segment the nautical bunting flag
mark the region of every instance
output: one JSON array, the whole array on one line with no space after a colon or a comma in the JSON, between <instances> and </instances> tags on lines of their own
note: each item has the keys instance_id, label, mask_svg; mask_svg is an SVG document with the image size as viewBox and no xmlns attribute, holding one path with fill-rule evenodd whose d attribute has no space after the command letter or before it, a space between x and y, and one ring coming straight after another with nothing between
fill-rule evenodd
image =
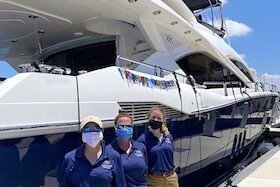
<instances>
[{"instance_id":1,"label":"nautical bunting flag","mask_svg":"<svg viewBox=\"0 0 280 187\"><path fill-rule=\"evenodd\" d=\"M122 77L131 82L135 84L139 84L140 85L149 87L153 88L157 88L166 89L175 88L176 86L174 81L172 80L156 80L152 78L148 78L140 75L135 74L127 70L121 69L119 69L121 74L122 74Z\"/></svg>"}]
</instances>

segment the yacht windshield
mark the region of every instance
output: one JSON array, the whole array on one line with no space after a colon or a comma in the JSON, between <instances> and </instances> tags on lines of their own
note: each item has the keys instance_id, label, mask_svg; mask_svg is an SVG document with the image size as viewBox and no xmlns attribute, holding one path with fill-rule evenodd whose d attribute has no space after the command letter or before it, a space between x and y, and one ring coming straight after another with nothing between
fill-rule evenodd
<instances>
[{"instance_id":1,"label":"yacht windshield","mask_svg":"<svg viewBox=\"0 0 280 187\"><path fill-rule=\"evenodd\" d=\"M207 56L203 54L199 53L195 54L193 54L182 58L182 59L178 60L177 63L180 67L186 74L187 76L192 75L196 81L196 83L203 85L204 82L219 82L236 81L240 81L232 72L225 67L224 67L219 63Z\"/></svg>"},{"instance_id":2,"label":"yacht windshield","mask_svg":"<svg viewBox=\"0 0 280 187\"><path fill-rule=\"evenodd\" d=\"M254 82L252 77L251 76L248 68L242 63L236 60L232 60L231 58L231 60L235 65L237 67L249 78L252 82Z\"/></svg>"}]
</instances>

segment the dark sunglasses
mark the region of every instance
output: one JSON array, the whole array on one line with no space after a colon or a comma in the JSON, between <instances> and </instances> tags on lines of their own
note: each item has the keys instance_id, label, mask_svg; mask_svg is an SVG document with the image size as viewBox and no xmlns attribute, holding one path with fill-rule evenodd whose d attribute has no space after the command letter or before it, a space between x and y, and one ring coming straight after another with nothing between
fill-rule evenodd
<instances>
[{"instance_id":1,"label":"dark sunglasses","mask_svg":"<svg viewBox=\"0 0 280 187\"><path fill-rule=\"evenodd\" d=\"M101 130L101 128L99 127L86 127L82 129L83 134L84 133L93 132L100 132Z\"/></svg>"},{"instance_id":2,"label":"dark sunglasses","mask_svg":"<svg viewBox=\"0 0 280 187\"><path fill-rule=\"evenodd\" d=\"M125 125L121 124L117 124L116 127L117 128L127 128L131 127L132 129L133 125L131 124Z\"/></svg>"}]
</instances>

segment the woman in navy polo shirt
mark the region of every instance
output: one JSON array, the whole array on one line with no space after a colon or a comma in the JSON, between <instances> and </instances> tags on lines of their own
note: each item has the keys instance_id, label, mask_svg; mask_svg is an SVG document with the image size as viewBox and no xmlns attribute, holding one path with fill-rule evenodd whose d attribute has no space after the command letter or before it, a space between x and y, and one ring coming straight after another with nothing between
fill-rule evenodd
<instances>
[{"instance_id":1,"label":"woman in navy polo shirt","mask_svg":"<svg viewBox=\"0 0 280 187\"><path fill-rule=\"evenodd\" d=\"M163 124L164 120L164 113L162 109L158 107L152 107L149 112L148 115L149 122L148 126L148 130L139 137L137 141L144 143L146 145L148 157L148 187L179 187L178 181L178 177L174 169L173 153L174 149L174 141L172 136L169 132L166 126Z\"/></svg>"},{"instance_id":2,"label":"woman in navy polo shirt","mask_svg":"<svg viewBox=\"0 0 280 187\"><path fill-rule=\"evenodd\" d=\"M59 186L64 187L122 187L126 186L120 156L115 152L105 148L103 141L103 134L102 129L103 125L99 117L93 116L89 116L83 120L81 124L82 138L83 144L76 149L66 154L58 174L58 178Z\"/></svg>"},{"instance_id":3,"label":"woman in navy polo shirt","mask_svg":"<svg viewBox=\"0 0 280 187\"><path fill-rule=\"evenodd\" d=\"M133 120L131 116L124 111L120 111L119 115L115 119L115 131L117 138L107 147L119 153L121 157L125 176L126 182L127 187L143 187L147 186L147 182L146 178L147 172L147 160L146 147L142 143L138 142L132 140L133 132Z\"/></svg>"}]
</instances>

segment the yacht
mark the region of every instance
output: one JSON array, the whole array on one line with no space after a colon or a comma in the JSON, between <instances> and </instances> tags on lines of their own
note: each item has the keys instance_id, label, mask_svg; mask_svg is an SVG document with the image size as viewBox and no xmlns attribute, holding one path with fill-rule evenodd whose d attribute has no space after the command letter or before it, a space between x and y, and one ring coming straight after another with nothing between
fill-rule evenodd
<instances>
[{"instance_id":1,"label":"yacht","mask_svg":"<svg viewBox=\"0 0 280 187\"><path fill-rule=\"evenodd\" d=\"M181 186L206 186L205 181L210 181L232 167L254 144L264 130L265 126L272 123L279 98L276 86L258 83L254 74L243 59L225 40L226 31L223 26L219 29L204 18L204 11L221 8L221 2L217 0L52 0L0 0L0 60L8 62L18 73L14 76L0 81L0 186L57 186L56 172L65 153L80 145L79 125L82 119L89 115L96 115L102 118L105 128L105 141L109 144L114 137L114 118L121 107L133 116L135 139L144 132L147 124L147 113L152 106L162 107L165 112L167 125L175 140L174 160Z\"/></svg>"}]
</instances>

